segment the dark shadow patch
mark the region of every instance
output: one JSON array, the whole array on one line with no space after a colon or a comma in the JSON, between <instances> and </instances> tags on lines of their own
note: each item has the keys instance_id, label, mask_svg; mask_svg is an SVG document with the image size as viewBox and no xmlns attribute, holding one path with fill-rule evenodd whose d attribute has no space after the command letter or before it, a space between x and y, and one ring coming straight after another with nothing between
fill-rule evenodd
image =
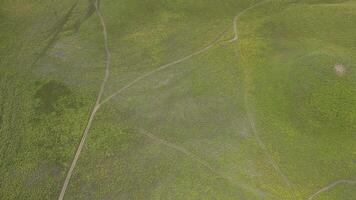
<instances>
[{"instance_id":1,"label":"dark shadow patch","mask_svg":"<svg viewBox=\"0 0 356 200\"><path fill-rule=\"evenodd\" d=\"M39 111L47 113L54 111L54 104L58 102L59 99L70 95L71 93L70 89L67 86L60 82L53 80L50 81L44 85L36 92L35 97L36 98L40 100L40 103L38 109Z\"/></svg>"},{"instance_id":2,"label":"dark shadow patch","mask_svg":"<svg viewBox=\"0 0 356 200\"><path fill-rule=\"evenodd\" d=\"M39 53L36 57L32 64L31 63L31 68L37 64L37 63L45 54L52 46L58 39L61 32L63 32L68 21L73 14L73 12L77 6L78 3L76 1L68 11L56 24L52 29L50 32L52 33L48 42L44 47Z\"/></svg>"},{"instance_id":3,"label":"dark shadow patch","mask_svg":"<svg viewBox=\"0 0 356 200\"><path fill-rule=\"evenodd\" d=\"M82 24L88 20L95 12L96 10L95 5L96 1L94 0L88 0L88 6L85 14L81 19L77 20L77 21L74 25L75 32L78 32ZM98 6L100 6L100 1L98 1Z\"/></svg>"},{"instance_id":4,"label":"dark shadow patch","mask_svg":"<svg viewBox=\"0 0 356 200\"><path fill-rule=\"evenodd\" d=\"M60 178L61 174L62 170L63 172L63 167L61 165L57 164L56 164L52 166L50 170L50 173L52 177L56 178Z\"/></svg>"}]
</instances>

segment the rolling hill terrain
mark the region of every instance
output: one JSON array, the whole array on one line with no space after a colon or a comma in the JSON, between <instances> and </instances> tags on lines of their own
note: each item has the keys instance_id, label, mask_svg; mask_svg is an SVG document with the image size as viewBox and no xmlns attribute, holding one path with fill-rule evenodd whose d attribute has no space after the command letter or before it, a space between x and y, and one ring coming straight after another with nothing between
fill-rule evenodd
<instances>
[{"instance_id":1,"label":"rolling hill terrain","mask_svg":"<svg viewBox=\"0 0 356 200\"><path fill-rule=\"evenodd\" d=\"M0 199L69 199L196 200L201 199L242 200L356 200L356 0L104 0L0 0Z\"/></svg>"}]
</instances>

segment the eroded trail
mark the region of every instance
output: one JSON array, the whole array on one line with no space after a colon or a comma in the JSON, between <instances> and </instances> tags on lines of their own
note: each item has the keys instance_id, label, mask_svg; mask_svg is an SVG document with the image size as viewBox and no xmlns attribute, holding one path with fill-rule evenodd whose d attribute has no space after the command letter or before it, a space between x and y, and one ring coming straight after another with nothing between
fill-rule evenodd
<instances>
[{"instance_id":1,"label":"eroded trail","mask_svg":"<svg viewBox=\"0 0 356 200\"><path fill-rule=\"evenodd\" d=\"M356 184L356 180L350 179L351 180L341 179L343 180L339 180L332 183L322 188L309 197L307 200L311 200L315 197L321 193L326 192L338 185L341 184Z\"/></svg>"},{"instance_id":2,"label":"eroded trail","mask_svg":"<svg viewBox=\"0 0 356 200\"><path fill-rule=\"evenodd\" d=\"M289 179L287 177L282 171L276 161L275 161L264 143L257 132L257 129L255 123L254 118L252 115L250 106L248 102L248 95L246 90L245 88L244 96L245 108L248 121L252 130L254 136L260 148L262 149L271 165L274 169L282 178L282 179L287 186L291 186L293 185ZM226 43L231 43L237 40L238 40L238 29L237 25L239 18L245 14L249 11L257 7L266 3L270 2L270 0L266 0L259 2L244 10L234 17L233 22L233 30L234 34L233 38L227 41L224 42Z\"/></svg>"},{"instance_id":3,"label":"eroded trail","mask_svg":"<svg viewBox=\"0 0 356 200\"><path fill-rule=\"evenodd\" d=\"M291 182L283 172L280 168L276 161L273 158L265 144L262 140L257 132L257 129L255 123L254 118L251 113L251 110L248 103L247 93L245 91L244 97L245 95L245 107L247 118L248 121L252 130L252 132L258 144L262 150L273 168L281 177L284 183L289 187L293 185Z\"/></svg>"},{"instance_id":4,"label":"eroded trail","mask_svg":"<svg viewBox=\"0 0 356 200\"><path fill-rule=\"evenodd\" d=\"M144 79L154 74L172 66L183 62L193 57L201 54L209 50L216 45L220 43L231 43L237 40L238 38L238 34L237 25L238 19L248 11L262 4L269 2L271 0L264 0L249 7L240 12L239 14L234 17L233 22L233 28L234 34L233 38L227 41L221 41L221 39L224 35L225 31L220 35L210 44L204 48L184 57L177 60L161 66L135 79L125 86L119 89L115 92L104 99L100 105L104 104L111 100L113 98L129 88Z\"/></svg>"},{"instance_id":5,"label":"eroded trail","mask_svg":"<svg viewBox=\"0 0 356 200\"><path fill-rule=\"evenodd\" d=\"M106 103L119 94L128 89L132 86L144 79L165 69L177 64L181 63L193 57L201 54L207 51L213 47L220 42L220 40L223 36L225 32L225 30L223 33L219 35L216 39L207 46L204 48L177 60L164 65L160 66L157 68L138 77L132 81L128 84L118 90L104 99L100 105L100 106Z\"/></svg>"},{"instance_id":6,"label":"eroded trail","mask_svg":"<svg viewBox=\"0 0 356 200\"><path fill-rule=\"evenodd\" d=\"M223 174L219 171L217 170L207 162L201 159L196 155L185 148L172 143L168 141L158 137L146 131L140 131L140 133L155 141L160 144L176 150L177 151L191 158L192 159L205 167L214 174L219 177L226 180L227 181L232 185L238 184L237 185L237 186L256 195L260 197L271 196L270 194L267 194L263 191L259 189L254 188L251 186L241 182L237 182L235 181L230 177Z\"/></svg>"},{"instance_id":7,"label":"eroded trail","mask_svg":"<svg viewBox=\"0 0 356 200\"><path fill-rule=\"evenodd\" d=\"M177 64L181 63L205 52L206 52L215 46L221 43L230 43L235 41L238 39L237 24L238 19L249 10L250 10L261 4L269 1L270 0L262 1L240 12L233 20L233 27L234 35L232 39L224 42L221 40L224 35L225 31L216 38L207 46L201 49L179 59L171 62L167 64L160 66L157 68L138 77L126 85L110 95L103 100L101 100L105 89L106 83L110 75L111 54L108 43L108 37L106 25L103 17L100 11L99 6L98 0L96 0L95 5L96 13L100 21L102 28L103 33L106 57L105 63L105 74L98 93L95 104L91 112L85 128L83 132L82 137L75 154L74 158L68 171L58 200L63 200L65 193L78 160L86 140L96 114L101 106L105 104L124 91L148 77ZM185 149L156 137L152 134L146 133L145 135L153 139L162 144L172 148L184 154L193 158L198 162L206 167L219 176L228 180L231 182L231 178L225 176L220 173L213 168L206 162L200 159ZM264 192L245 185L245 186L241 184L240 186L245 189L256 194L265 195Z\"/></svg>"},{"instance_id":8,"label":"eroded trail","mask_svg":"<svg viewBox=\"0 0 356 200\"><path fill-rule=\"evenodd\" d=\"M65 180L62 187L60 195L58 199L61 200L63 199L74 169L81 153L82 149L84 145L90 129L95 116L97 112L100 107L100 102L108 79L110 74L110 70L111 56L108 44L108 39L106 26L102 15L99 8L98 1L98 0L95 3L95 7L98 18L99 17L102 28L103 36L104 38L106 58L105 63L106 61L105 68L105 74L98 93L95 104L92 110L89 118L85 128L80 142L72 162L70 168L67 173Z\"/></svg>"},{"instance_id":9,"label":"eroded trail","mask_svg":"<svg viewBox=\"0 0 356 200\"><path fill-rule=\"evenodd\" d=\"M245 14L249 11L257 7L270 1L271 0L264 0L260 2L253 5L252 6L245 9L235 16L233 20L233 30L234 34L233 38L227 41L224 42L226 43L231 43L237 40L238 40L238 29L237 25L239 18Z\"/></svg>"}]
</instances>

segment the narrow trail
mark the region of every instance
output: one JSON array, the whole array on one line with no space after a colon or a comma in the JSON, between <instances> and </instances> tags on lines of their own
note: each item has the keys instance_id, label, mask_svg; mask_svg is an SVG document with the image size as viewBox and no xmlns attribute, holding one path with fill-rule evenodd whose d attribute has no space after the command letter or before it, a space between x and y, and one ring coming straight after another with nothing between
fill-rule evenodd
<instances>
[{"instance_id":1,"label":"narrow trail","mask_svg":"<svg viewBox=\"0 0 356 200\"><path fill-rule=\"evenodd\" d=\"M169 142L154 135L146 131L140 131L140 133L159 143L176 150L192 158L196 161L204 166L216 174L219 174L220 177L220 175L219 172L218 172L205 161L202 160L194 154L190 152L186 149L175 144Z\"/></svg>"},{"instance_id":2,"label":"narrow trail","mask_svg":"<svg viewBox=\"0 0 356 200\"><path fill-rule=\"evenodd\" d=\"M245 91L244 98L246 114L251 128L254 136L255 137L258 144L263 151L264 151L265 155L271 164L274 169L282 178L285 184L289 187L293 185L287 177L282 171L269 152L266 146L260 137L257 132L257 129L255 125L254 119L251 114L250 107L248 103L248 99L246 89ZM227 41L224 42L226 43L231 43L237 40L238 40L238 29L237 25L239 18L252 9L269 2L272 0L266 0L259 2L244 10L234 17L233 22L233 30L234 34L233 38Z\"/></svg>"},{"instance_id":3,"label":"narrow trail","mask_svg":"<svg viewBox=\"0 0 356 200\"><path fill-rule=\"evenodd\" d=\"M237 186L256 195L261 197L265 197L266 195L271 196L270 194L266 194L263 190L256 189L249 185L239 182L238 183L231 178L227 176L226 176L217 170L213 168L210 164L203 160L193 153L189 151L183 147L177 145L167 141L152 134L146 131L141 130L140 133L157 142L158 143L173 149L189 157L205 167L209 170L214 174L221 178L226 180L227 181L232 185L237 184Z\"/></svg>"},{"instance_id":4,"label":"narrow trail","mask_svg":"<svg viewBox=\"0 0 356 200\"><path fill-rule=\"evenodd\" d=\"M183 62L193 57L201 54L207 51L213 47L220 42L221 37L222 38L226 31L223 31L218 37L213 40L209 45L204 48L190 54L184 57L177 60L164 65L160 66L157 68L138 77L132 81L128 84L118 90L103 100L100 104L100 106L106 103L119 94L144 79L154 74L172 66Z\"/></svg>"},{"instance_id":5,"label":"narrow trail","mask_svg":"<svg viewBox=\"0 0 356 200\"><path fill-rule=\"evenodd\" d=\"M121 88L115 92L104 99L100 105L102 105L106 103L119 94L137 83L142 80L158 72L187 60L193 57L201 54L207 51L216 45L220 43L231 43L237 40L238 38L237 23L239 18L247 12L252 9L262 4L269 2L271 0L264 0L249 7L240 12L239 14L234 17L233 22L233 28L234 34L233 38L227 41L222 42L220 41L223 36L225 32L225 31L221 34L209 45L204 48L184 57L177 60L161 66L135 79L125 86Z\"/></svg>"},{"instance_id":6,"label":"narrow trail","mask_svg":"<svg viewBox=\"0 0 356 200\"><path fill-rule=\"evenodd\" d=\"M233 38L224 42L225 43L231 43L237 40L238 40L238 30L237 25L239 18L245 14L249 11L257 7L270 1L272 0L262 0L264 1L260 1L260 2L253 5L252 6L245 9L235 16L233 20L233 30L234 34Z\"/></svg>"},{"instance_id":7,"label":"narrow trail","mask_svg":"<svg viewBox=\"0 0 356 200\"><path fill-rule=\"evenodd\" d=\"M339 180L332 183L322 188L309 197L307 200L311 200L315 197L321 193L329 191L331 189L340 184L356 184L356 180L349 179L351 180L341 179L343 180Z\"/></svg>"},{"instance_id":8,"label":"narrow trail","mask_svg":"<svg viewBox=\"0 0 356 200\"><path fill-rule=\"evenodd\" d=\"M104 38L105 48L106 55L105 74L98 93L95 104L92 110L86 126L82 135L82 137L76 152L73 160L62 187L58 200L63 200L65 193L72 175L77 162L81 153L82 149L84 145L90 129L95 116L97 112L100 107L100 102L108 79L110 74L110 70L111 56L110 51L108 45L108 39L106 26L102 15L99 9L98 0L96 0L95 5L96 12L100 20L101 25Z\"/></svg>"},{"instance_id":9,"label":"narrow trail","mask_svg":"<svg viewBox=\"0 0 356 200\"><path fill-rule=\"evenodd\" d=\"M245 93L244 96L245 107L247 118L248 121L252 130L252 132L258 144L263 151L264 153L271 165L274 169L282 178L285 184L289 187L293 186L293 184L282 171L279 166L273 158L268 149L262 140L257 132L257 129L255 125L254 119L251 113L248 103L247 93Z\"/></svg>"},{"instance_id":10,"label":"narrow trail","mask_svg":"<svg viewBox=\"0 0 356 200\"><path fill-rule=\"evenodd\" d=\"M142 80L156 73L168 68L172 66L183 62L191 58L201 54L207 51L217 45L221 43L232 43L238 39L237 22L239 18L248 11L270 0L263 1L245 9L235 16L233 22L234 36L231 40L223 42L221 40L225 33L225 31L221 34L207 46L199 50L177 60L161 66L149 72L142 75L130 82L126 85L107 97L103 100L101 100L105 89L106 84L110 75L111 54L108 43L108 37L106 25L103 17L100 11L99 6L98 0L96 0L95 5L95 9L101 25L104 39L105 51L106 55L105 74L98 93L95 104L92 110L82 135L82 137L69 170L66 177L58 200L63 200L65 193L78 160L86 140L96 114L100 107L108 102L113 99L113 98ZM180 152L195 159L198 162L206 167L213 172L221 177L226 179L232 182L231 178L226 177L212 168L208 163L198 158L193 154L183 148L158 138L151 134L147 133L145 135L160 142L160 143L175 149ZM241 186L245 189L256 194L261 195L265 193L256 189L251 188L251 186Z\"/></svg>"}]
</instances>

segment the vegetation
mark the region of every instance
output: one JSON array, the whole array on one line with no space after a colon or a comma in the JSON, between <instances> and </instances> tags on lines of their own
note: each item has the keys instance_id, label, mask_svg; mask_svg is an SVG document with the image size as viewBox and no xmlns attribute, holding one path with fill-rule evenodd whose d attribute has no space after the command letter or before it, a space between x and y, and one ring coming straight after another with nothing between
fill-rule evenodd
<instances>
[{"instance_id":1,"label":"vegetation","mask_svg":"<svg viewBox=\"0 0 356 200\"><path fill-rule=\"evenodd\" d=\"M217 40L211 48L143 78L101 106L96 115L65 195L65 199L295 199L333 200L356 198L356 64L356 1L332 0L269 1L233 0L216 1L212 0L141 1L125 0L114 1L102 0L99 7L105 21L111 58L110 73L104 92L104 99L138 78L162 66L198 52ZM87 122L105 73L106 55L102 28L92 0L57 0L42 2L34 0L2 0L0 6L0 137L0 199L57 199ZM234 37L234 17L244 12L237 20L238 40L226 42ZM317 193L332 184L336 184L323 192Z\"/></svg>"}]
</instances>

